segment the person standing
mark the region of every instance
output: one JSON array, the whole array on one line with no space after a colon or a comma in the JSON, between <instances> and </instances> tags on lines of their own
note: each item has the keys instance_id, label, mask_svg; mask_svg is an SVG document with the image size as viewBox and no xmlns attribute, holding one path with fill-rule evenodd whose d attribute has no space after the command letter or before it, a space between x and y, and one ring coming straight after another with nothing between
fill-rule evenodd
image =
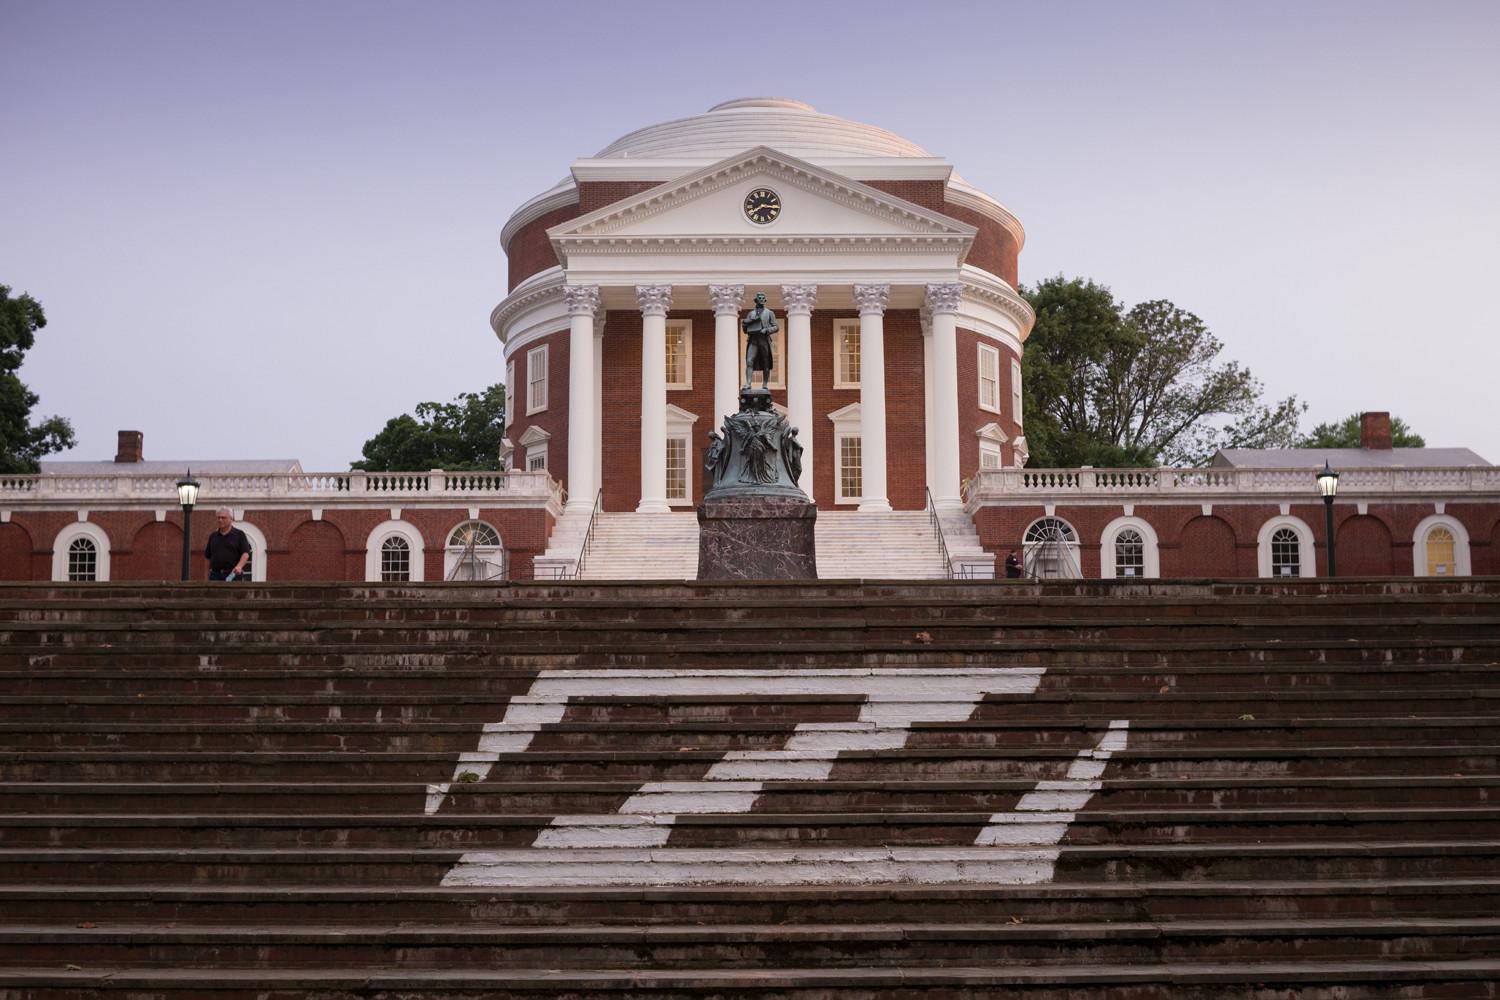
<instances>
[{"instance_id":1,"label":"person standing","mask_svg":"<svg viewBox=\"0 0 1500 1000\"><path fill-rule=\"evenodd\" d=\"M1006 578L1015 579L1022 577L1023 573L1022 567L1016 550L1012 549L1008 554L1005 560L1004 566Z\"/></svg>"},{"instance_id":2,"label":"person standing","mask_svg":"<svg viewBox=\"0 0 1500 1000\"><path fill-rule=\"evenodd\" d=\"M248 538L242 530L233 526L232 511L226 507L219 507L216 512L217 528L210 534L204 554L209 566L208 580L231 582L242 579L245 568L251 559L252 549Z\"/></svg>"}]
</instances>

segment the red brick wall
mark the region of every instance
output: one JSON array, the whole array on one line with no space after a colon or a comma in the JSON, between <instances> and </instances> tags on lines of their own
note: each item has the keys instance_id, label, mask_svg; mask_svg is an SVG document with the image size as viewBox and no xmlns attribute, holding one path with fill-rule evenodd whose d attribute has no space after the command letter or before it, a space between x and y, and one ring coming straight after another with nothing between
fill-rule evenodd
<instances>
[{"instance_id":1,"label":"red brick wall","mask_svg":"<svg viewBox=\"0 0 1500 1000\"><path fill-rule=\"evenodd\" d=\"M506 435L516 447L512 459L512 468L526 470L526 449L520 445L521 438L528 428L534 425L546 430L551 436L547 443L548 467L554 479L566 484L568 453L567 419L570 387L569 368L570 332L566 330L535 339L516 351L511 358L515 364L515 405L512 424ZM548 346L548 408L533 415L526 415L529 353L542 345Z\"/></svg>"},{"instance_id":2,"label":"red brick wall","mask_svg":"<svg viewBox=\"0 0 1500 1000\"><path fill-rule=\"evenodd\" d=\"M1169 547L1165 539L1161 539L1161 572L1164 577L1192 577L1239 576L1235 531L1223 517L1201 514L1186 522L1174 540L1175 544Z\"/></svg>"},{"instance_id":3,"label":"red brick wall","mask_svg":"<svg viewBox=\"0 0 1500 1000\"><path fill-rule=\"evenodd\" d=\"M180 580L183 539L180 515L167 521L158 522L153 520L143 525L134 533L128 553L112 553L111 578L117 580ZM203 562L201 554L204 545L200 544L196 550L190 550L190 564L195 567Z\"/></svg>"},{"instance_id":4,"label":"red brick wall","mask_svg":"<svg viewBox=\"0 0 1500 1000\"><path fill-rule=\"evenodd\" d=\"M917 310L888 310L884 316L886 415L887 492L893 510L922 510L925 506L925 426L923 346L919 314Z\"/></svg>"},{"instance_id":5,"label":"red brick wall","mask_svg":"<svg viewBox=\"0 0 1500 1000\"><path fill-rule=\"evenodd\" d=\"M932 211L973 226L978 230L966 262L1000 277L1015 287L1018 281L1018 266L1019 246L1014 236L1002 225L979 212L953 204L945 199L944 182L919 180L890 181L873 180L864 182L869 186L917 204Z\"/></svg>"},{"instance_id":6,"label":"red brick wall","mask_svg":"<svg viewBox=\"0 0 1500 1000\"><path fill-rule=\"evenodd\" d=\"M507 249L508 277L507 291L512 290L525 279L560 264L547 236L546 229L581 215L578 204L574 204L546 213L517 230L512 237Z\"/></svg>"},{"instance_id":7,"label":"red brick wall","mask_svg":"<svg viewBox=\"0 0 1500 1000\"><path fill-rule=\"evenodd\" d=\"M589 214L621 200L660 185L664 182L645 180L635 181L585 182L579 185L579 215Z\"/></svg>"},{"instance_id":8,"label":"red brick wall","mask_svg":"<svg viewBox=\"0 0 1500 1000\"><path fill-rule=\"evenodd\" d=\"M1394 574L1392 536L1388 527L1376 517L1356 515L1336 524L1335 532L1339 575L1347 576L1388 576ZM1326 553L1319 568L1326 571ZM1408 564L1401 575L1406 575L1411 571Z\"/></svg>"},{"instance_id":9,"label":"red brick wall","mask_svg":"<svg viewBox=\"0 0 1500 1000\"><path fill-rule=\"evenodd\" d=\"M18 523L0 523L0 580L32 580L33 544L30 533Z\"/></svg>"}]
</instances>

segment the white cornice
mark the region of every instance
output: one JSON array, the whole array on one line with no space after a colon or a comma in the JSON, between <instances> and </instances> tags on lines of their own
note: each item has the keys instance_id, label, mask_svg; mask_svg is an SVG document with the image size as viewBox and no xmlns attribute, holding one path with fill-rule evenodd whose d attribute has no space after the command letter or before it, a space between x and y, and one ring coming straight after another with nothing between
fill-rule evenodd
<instances>
[{"instance_id":1,"label":"white cornice","mask_svg":"<svg viewBox=\"0 0 1500 1000\"><path fill-rule=\"evenodd\" d=\"M948 184L945 190L946 200L954 205L976 211L997 222L1009 231L1016 240L1018 252L1025 244L1025 231L1019 220L1007 209L992 197L980 190L955 177Z\"/></svg>"},{"instance_id":2,"label":"white cornice","mask_svg":"<svg viewBox=\"0 0 1500 1000\"><path fill-rule=\"evenodd\" d=\"M529 277L523 281L500 303L491 311L490 322L493 331L503 342L505 338L504 329L519 315L527 310L554 301L561 303L563 298L564 272L560 266L555 266Z\"/></svg>"},{"instance_id":3,"label":"white cornice","mask_svg":"<svg viewBox=\"0 0 1500 1000\"><path fill-rule=\"evenodd\" d=\"M997 309L1011 317L1018 324L1021 341L1025 340L1035 322L1035 314L1027 302L1010 285L986 271L970 265L963 265L960 276L964 286L964 296L976 299Z\"/></svg>"},{"instance_id":4,"label":"white cornice","mask_svg":"<svg viewBox=\"0 0 1500 1000\"><path fill-rule=\"evenodd\" d=\"M669 254L709 253L762 254L793 253L797 254L874 253L880 252L921 253L945 252L956 255L960 261L972 242L968 236L880 236L865 234L842 235L832 234L769 237L757 235L724 234L700 236L568 236L562 245L569 252L582 249L591 254L626 254L644 251Z\"/></svg>"},{"instance_id":5,"label":"white cornice","mask_svg":"<svg viewBox=\"0 0 1500 1000\"><path fill-rule=\"evenodd\" d=\"M512 215L503 228L500 239L502 250L508 254L510 243L519 229L548 213L578 203L578 191L572 179L566 178L556 186L532 198L520 206Z\"/></svg>"},{"instance_id":6,"label":"white cornice","mask_svg":"<svg viewBox=\"0 0 1500 1000\"><path fill-rule=\"evenodd\" d=\"M854 180L930 180L947 181L953 173L953 165L942 158L850 156L808 157L807 162ZM623 181L670 181L714 164L721 160L700 158L581 158L570 169L575 182Z\"/></svg>"}]
</instances>

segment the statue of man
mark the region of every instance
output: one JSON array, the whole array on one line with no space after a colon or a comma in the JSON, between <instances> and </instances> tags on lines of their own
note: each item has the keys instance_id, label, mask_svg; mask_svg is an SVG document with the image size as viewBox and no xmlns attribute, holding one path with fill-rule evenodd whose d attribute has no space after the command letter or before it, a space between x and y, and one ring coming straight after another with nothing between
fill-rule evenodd
<instances>
[{"instance_id":1,"label":"statue of man","mask_svg":"<svg viewBox=\"0 0 1500 1000\"><path fill-rule=\"evenodd\" d=\"M747 339L746 354L745 391L752 387L752 372L759 371L763 374L762 388L766 387L773 367L772 337L779 329L774 313L766 307L766 296L762 291L755 296L755 305L741 323Z\"/></svg>"}]
</instances>

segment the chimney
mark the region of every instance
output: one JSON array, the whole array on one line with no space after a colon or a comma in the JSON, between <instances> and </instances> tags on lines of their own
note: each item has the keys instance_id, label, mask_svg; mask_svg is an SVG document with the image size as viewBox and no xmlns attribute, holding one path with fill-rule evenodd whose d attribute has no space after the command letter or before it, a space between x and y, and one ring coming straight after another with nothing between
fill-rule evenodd
<instances>
[{"instance_id":1,"label":"chimney","mask_svg":"<svg viewBox=\"0 0 1500 1000\"><path fill-rule=\"evenodd\" d=\"M1360 448L1372 450L1389 450L1393 448L1390 416L1389 412L1365 412L1360 415Z\"/></svg>"},{"instance_id":2,"label":"chimney","mask_svg":"<svg viewBox=\"0 0 1500 1000\"><path fill-rule=\"evenodd\" d=\"M117 463L138 463L143 461L143 433L135 430L119 430L118 435L117 453L114 460Z\"/></svg>"}]
</instances>

